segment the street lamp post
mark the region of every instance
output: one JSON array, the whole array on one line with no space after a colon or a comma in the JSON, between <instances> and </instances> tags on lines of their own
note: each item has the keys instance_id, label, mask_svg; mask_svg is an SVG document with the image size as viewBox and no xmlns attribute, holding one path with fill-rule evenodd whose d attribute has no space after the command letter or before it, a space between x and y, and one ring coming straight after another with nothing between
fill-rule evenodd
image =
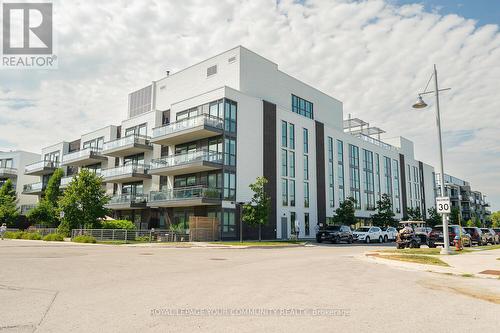
<instances>
[{"instance_id":1,"label":"street lamp post","mask_svg":"<svg viewBox=\"0 0 500 333\"><path fill-rule=\"evenodd\" d=\"M431 81L429 80L425 89L424 88L424 92L419 94L417 101L412 107L417 109L424 108L428 105L422 100L422 95L434 93L435 94L436 108L436 122L438 134L439 151L440 159L440 187L441 197L446 196L445 187L444 164L442 141L442 136L440 115L439 92L442 91L449 90L452 88L439 89L438 84L437 69L435 64L431 80L434 76L434 84L435 88L434 91L427 92L427 87ZM444 246L442 250L441 249L441 254L450 254L449 238L448 225L448 216L447 212L442 214L443 228L443 238Z\"/></svg>"}]
</instances>

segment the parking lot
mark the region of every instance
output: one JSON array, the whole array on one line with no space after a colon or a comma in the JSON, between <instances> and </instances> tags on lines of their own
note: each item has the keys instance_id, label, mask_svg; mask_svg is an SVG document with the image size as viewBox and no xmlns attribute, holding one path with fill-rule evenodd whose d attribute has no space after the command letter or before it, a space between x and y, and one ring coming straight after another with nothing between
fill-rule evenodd
<instances>
[{"instance_id":1,"label":"parking lot","mask_svg":"<svg viewBox=\"0 0 500 333\"><path fill-rule=\"evenodd\" d=\"M257 249L177 248L86 245L67 243L47 243L35 241L0 240L0 332L132 332L141 331L164 332L208 331L219 332L244 332L267 331L283 332L340 331L452 331L461 332L497 330L500 305L485 300L481 295L500 294L500 281L459 277L397 269L389 266L361 259L366 250L391 246L387 244L322 245L305 247Z\"/></svg>"}]
</instances>

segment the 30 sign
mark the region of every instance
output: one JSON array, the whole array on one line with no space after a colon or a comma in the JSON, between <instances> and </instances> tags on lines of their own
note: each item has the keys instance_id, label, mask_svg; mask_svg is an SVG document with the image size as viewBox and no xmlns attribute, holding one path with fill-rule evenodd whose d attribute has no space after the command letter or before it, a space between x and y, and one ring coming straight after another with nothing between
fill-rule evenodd
<instances>
[{"instance_id":1,"label":"30 sign","mask_svg":"<svg viewBox=\"0 0 500 333\"><path fill-rule=\"evenodd\" d=\"M438 213L442 214L451 213L451 202L449 197L437 197L436 200L436 208Z\"/></svg>"}]
</instances>

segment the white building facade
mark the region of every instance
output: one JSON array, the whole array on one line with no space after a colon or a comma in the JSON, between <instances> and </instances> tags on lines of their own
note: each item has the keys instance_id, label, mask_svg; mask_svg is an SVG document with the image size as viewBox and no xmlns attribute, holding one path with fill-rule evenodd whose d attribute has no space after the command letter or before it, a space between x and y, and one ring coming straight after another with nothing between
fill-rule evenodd
<instances>
[{"instance_id":1,"label":"white building facade","mask_svg":"<svg viewBox=\"0 0 500 333\"><path fill-rule=\"evenodd\" d=\"M89 168L102 176L111 199L108 206L115 217L130 219L140 228L165 228L172 224L186 224L190 216L208 216L220 218L222 240L239 238L239 203L248 202L253 194L248 187L261 175L268 179L266 190L271 197L272 207L268 223L263 229L263 239L286 239L299 226L300 238L314 237L315 226L330 219L341 202L348 197L356 198L356 217L368 221L383 193L390 195L396 217L402 220L409 208L418 208L424 214L435 203L433 167L415 159L412 142L402 137L380 140L383 131L357 118L344 119L342 102L280 71L278 65L247 49L239 46L161 79L130 94L127 118L117 126L110 126L84 135L78 140L60 143L43 149L40 164L52 161L51 167L63 167L67 176L66 184L80 168ZM39 173L42 191L35 193L41 195L50 172L47 168ZM257 238L257 229L244 226L244 238Z\"/></svg>"}]
</instances>

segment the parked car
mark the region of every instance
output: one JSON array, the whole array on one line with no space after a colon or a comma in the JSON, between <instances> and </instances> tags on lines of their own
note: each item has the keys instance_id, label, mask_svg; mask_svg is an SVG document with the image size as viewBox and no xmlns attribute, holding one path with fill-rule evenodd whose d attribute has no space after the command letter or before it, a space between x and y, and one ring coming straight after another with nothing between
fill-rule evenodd
<instances>
[{"instance_id":1,"label":"parked car","mask_svg":"<svg viewBox=\"0 0 500 333\"><path fill-rule=\"evenodd\" d=\"M382 227L381 229L384 235L383 238L384 238L384 242L387 242L388 240L393 241L395 241L398 232L396 228L392 227Z\"/></svg>"},{"instance_id":2,"label":"parked car","mask_svg":"<svg viewBox=\"0 0 500 333\"><path fill-rule=\"evenodd\" d=\"M480 246L486 244L487 238L485 234L484 236L480 228L474 227L466 227L464 228L471 237L471 239L472 243L477 245Z\"/></svg>"},{"instance_id":3,"label":"parked car","mask_svg":"<svg viewBox=\"0 0 500 333\"><path fill-rule=\"evenodd\" d=\"M473 243L470 233L464 228L458 225L448 225L449 240L450 246L454 245L455 236L460 235L462 244L465 247L471 247ZM438 225L433 227L431 232L429 234L427 243L430 248L434 248L438 245L444 245L443 227L442 225Z\"/></svg>"},{"instance_id":4,"label":"parked car","mask_svg":"<svg viewBox=\"0 0 500 333\"><path fill-rule=\"evenodd\" d=\"M489 228L490 232L493 234L494 238L495 244L500 244L500 232L495 231L493 228Z\"/></svg>"},{"instance_id":5,"label":"parked car","mask_svg":"<svg viewBox=\"0 0 500 333\"><path fill-rule=\"evenodd\" d=\"M494 230L487 228L481 228L481 230L486 240L486 244L488 244L488 243L493 245L497 243L496 238L496 234L494 231Z\"/></svg>"},{"instance_id":6,"label":"parked car","mask_svg":"<svg viewBox=\"0 0 500 333\"><path fill-rule=\"evenodd\" d=\"M318 243L325 241L330 241L333 243L339 243L342 241L349 243L349 244L353 242L353 234L349 226L345 226L328 226L324 229L320 229L316 235L316 239Z\"/></svg>"},{"instance_id":7,"label":"parked car","mask_svg":"<svg viewBox=\"0 0 500 333\"><path fill-rule=\"evenodd\" d=\"M493 228L493 232L494 230L497 236L498 234L498 239L500 244L500 228Z\"/></svg>"},{"instance_id":8,"label":"parked car","mask_svg":"<svg viewBox=\"0 0 500 333\"><path fill-rule=\"evenodd\" d=\"M361 241L366 243L370 243L372 241L376 241L378 240L381 244L384 240L384 235L380 227L368 226L366 227L361 227L357 229L353 232L354 237L357 241Z\"/></svg>"}]
</instances>

